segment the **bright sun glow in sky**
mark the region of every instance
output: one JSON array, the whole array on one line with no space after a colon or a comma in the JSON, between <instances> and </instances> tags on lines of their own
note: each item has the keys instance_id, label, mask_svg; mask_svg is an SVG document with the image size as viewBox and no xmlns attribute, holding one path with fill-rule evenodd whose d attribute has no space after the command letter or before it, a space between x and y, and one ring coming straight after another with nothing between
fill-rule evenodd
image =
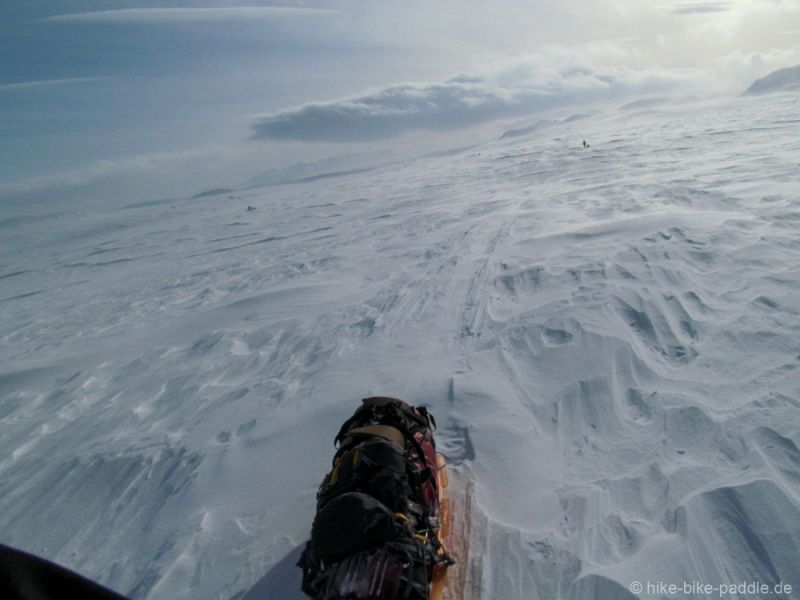
<instances>
[{"instance_id":1,"label":"bright sun glow in sky","mask_svg":"<svg viewBox=\"0 0 800 600\"><path fill-rule=\"evenodd\" d=\"M800 3L796 0L745 0L682 2L641 0L495 1L465 0L250 2L245 6L222 0L194 1L7 0L0 10L0 201L6 207L70 197L91 197L108 202L190 194L212 185L236 185L259 173L326 158L331 165L356 164L366 156L391 158L481 139L476 128L505 120L530 117L538 111L641 97L735 94L774 69L800 64Z\"/></svg>"}]
</instances>

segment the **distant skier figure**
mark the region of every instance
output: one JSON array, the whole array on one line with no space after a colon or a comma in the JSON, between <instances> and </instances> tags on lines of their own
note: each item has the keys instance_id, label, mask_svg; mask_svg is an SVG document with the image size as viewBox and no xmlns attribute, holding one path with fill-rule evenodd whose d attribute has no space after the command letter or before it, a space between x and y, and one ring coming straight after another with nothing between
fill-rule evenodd
<instances>
[{"instance_id":1,"label":"distant skier figure","mask_svg":"<svg viewBox=\"0 0 800 600\"><path fill-rule=\"evenodd\" d=\"M587 140L583 140L583 148L586 149L590 147L590 145L585 141Z\"/></svg>"}]
</instances>

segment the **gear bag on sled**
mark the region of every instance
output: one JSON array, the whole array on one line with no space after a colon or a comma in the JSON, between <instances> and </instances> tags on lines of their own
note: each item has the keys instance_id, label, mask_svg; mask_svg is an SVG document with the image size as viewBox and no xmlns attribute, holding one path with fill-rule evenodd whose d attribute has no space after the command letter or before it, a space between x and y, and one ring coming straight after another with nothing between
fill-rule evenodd
<instances>
[{"instance_id":1,"label":"gear bag on sled","mask_svg":"<svg viewBox=\"0 0 800 600\"><path fill-rule=\"evenodd\" d=\"M434 420L424 407L413 407L400 400L386 397L371 397L364 400L353 416L344 423L335 439L338 446L331 470L324 478L317 493L317 507L311 535L298 563L303 572L302 590L316 600L427 600L434 567L452 563L437 538L439 530L439 505L436 450L433 438Z\"/></svg>"}]
</instances>

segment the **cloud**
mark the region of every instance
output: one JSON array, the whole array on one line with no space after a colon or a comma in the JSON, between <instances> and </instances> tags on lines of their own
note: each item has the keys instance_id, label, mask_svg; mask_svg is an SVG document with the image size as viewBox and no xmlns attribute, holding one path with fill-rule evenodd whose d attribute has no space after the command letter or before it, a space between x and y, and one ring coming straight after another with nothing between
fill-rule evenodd
<instances>
[{"instance_id":1,"label":"cloud","mask_svg":"<svg viewBox=\"0 0 800 600\"><path fill-rule=\"evenodd\" d=\"M70 78L27 81L0 85L0 92L7 91L19 91L56 86L79 84L100 81L109 78L103 77L83 77L79 78Z\"/></svg>"},{"instance_id":2,"label":"cloud","mask_svg":"<svg viewBox=\"0 0 800 600\"><path fill-rule=\"evenodd\" d=\"M438 83L408 83L390 86L358 95L325 102L314 102L257 117L251 126L252 139L342 142L366 141L399 135L412 130L448 131L467 127L498 118L512 117L562 106L619 97L634 93L663 92L678 86L689 77L686 73L660 70L639 71L623 68L605 68L582 64L579 53L554 51L549 54L507 64L494 73L479 75L459 75Z\"/></svg>"},{"instance_id":3,"label":"cloud","mask_svg":"<svg viewBox=\"0 0 800 600\"><path fill-rule=\"evenodd\" d=\"M729 2L705 2L703 3L684 3L677 5L672 14L685 15L726 12L732 9Z\"/></svg>"},{"instance_id":4,"label":"cloud","mask_svg":"<svg viewBox=\"0 0 800 600\"><path fill-rule=\"evenodd\" d=\"M110 10L64 14L44 18L43 22L60 23L107 23L130 24L149 24L222 21L226 20L277 19L317 17L337 12L327 9L279 7L268 6L266 7L226 7L204 8L143 8Z\"/></svg>"},{"instance_id":5,"label":"cloud","mask_svg":"<svg viewBox=\"0 0 800 600\"><path fill-rule=\"evenodd\" d=\"M143 173L155 176L163 176L175 171L187 168L199 160L218 159L231 151L221 147L204 147L195 149L173 152L161 152L136 155L120 159L108 159L96 161L78 168L33 176L16 181L0 183L0 197L85 186L114 177L125 176L139 176Z\"/></svg>"},{"instance_id":6,"label":"cloud","mask_svg":"<svg viewBox=\"0 0 800 600\"><path fill-rule=\"evenodd\" d=\"M714 61L713 66L714 70L727 80L732 81L732 90L741 90L751 85L755 80L763 77L774 71L784 68L800 65L800 45L791 48L773 49L767 52L750 52L734 51Z\"/></svg>"}]
</instances>

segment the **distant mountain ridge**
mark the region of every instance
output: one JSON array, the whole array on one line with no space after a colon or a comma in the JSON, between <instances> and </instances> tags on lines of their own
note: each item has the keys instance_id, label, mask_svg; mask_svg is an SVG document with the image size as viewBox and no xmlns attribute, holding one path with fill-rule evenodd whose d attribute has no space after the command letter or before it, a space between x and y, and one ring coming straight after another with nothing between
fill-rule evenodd
<instances>
[{"instance_id":1,"label":"distant mountain ridge","mask_svg":"<svg viewBox=\"0 0 800 600\"><path fill-rule=\"evenodd\" d=\"M755 81L745 92L746 95L766 94L784 91L800 91L800 64L794 67L784 68L773 72L766 76Z\"/></svg>"}]
</instances>

